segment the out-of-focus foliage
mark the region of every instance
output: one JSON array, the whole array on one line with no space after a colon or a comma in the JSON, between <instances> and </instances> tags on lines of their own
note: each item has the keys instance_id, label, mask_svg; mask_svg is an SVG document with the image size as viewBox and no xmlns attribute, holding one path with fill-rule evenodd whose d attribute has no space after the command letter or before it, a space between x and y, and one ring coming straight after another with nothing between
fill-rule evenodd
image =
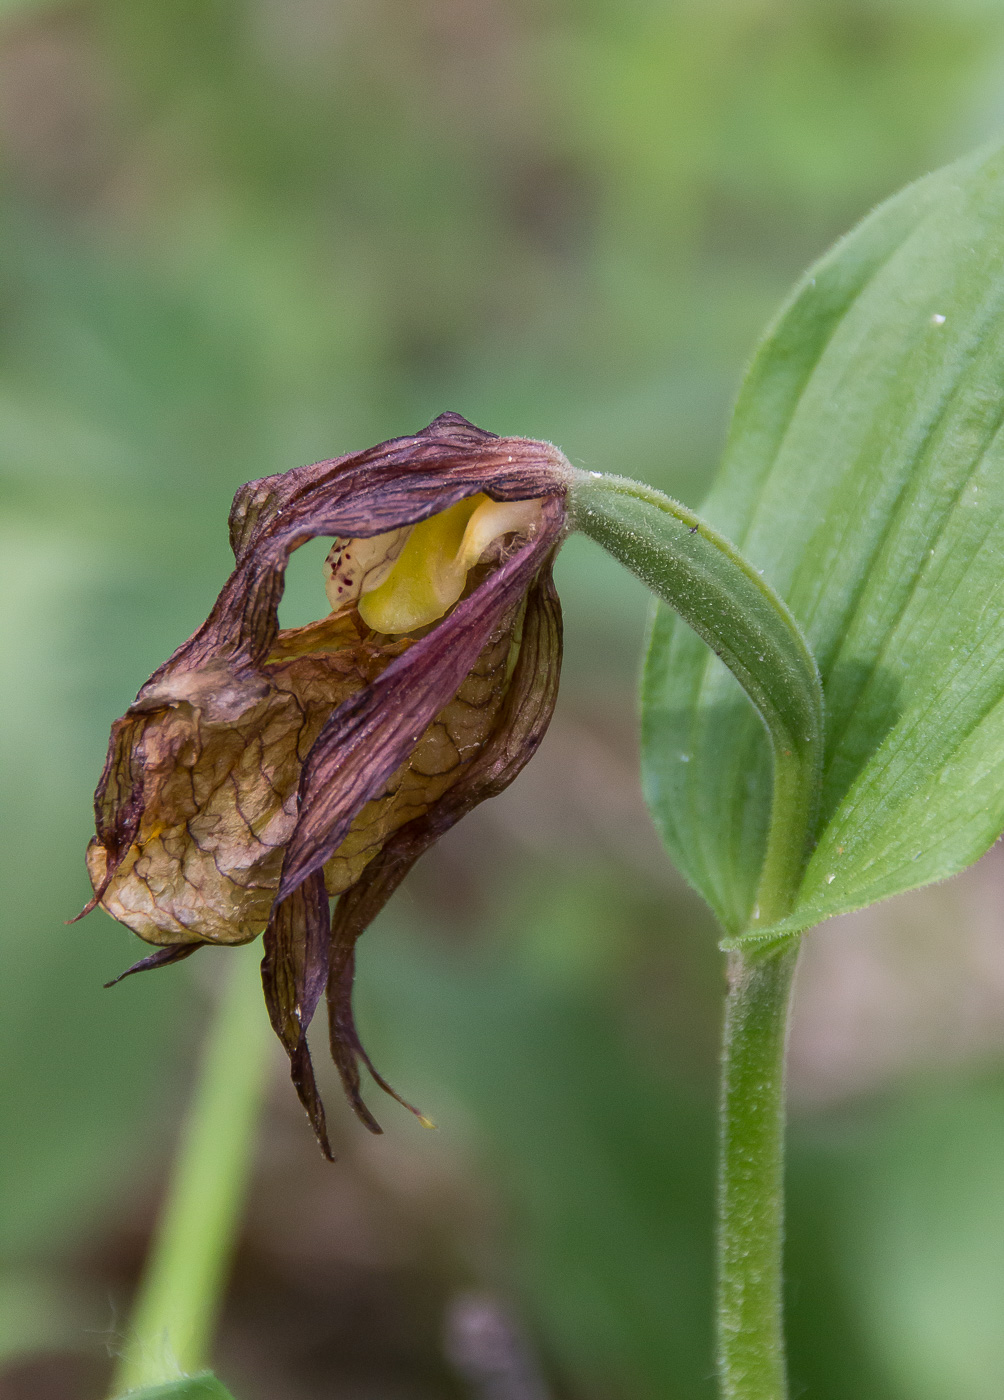
<instances>
[{"instance_id":1,"label":"out-of-focus foliage","mask_svg":"<svg viewBox=\"0 0 1004 1400\"><path fill-rule=\"evenodd\" d=\"M6 4L0 12L0 500L2 507L4 926L0 1342L9 1353L45 1345L96 1350L121 1321L62 1264L69 1252L117 1228L128 1202L151 1199L184 1083L201 961L101 992L101 983L135 956L134 940L101 916L64 928L87 894L81 858L108 726L156 664L203 618L228 566L224 519L241 481L410 430L450 407L490 429L555 439L581 465L636 474L697 505L712 471L740 367L777 298L809 259L888 191L995 132L1004 104L1004 14L988 0L720 0L543 0L236 0L150 5L121 0ZM460 1232L447 1276L509 1290L557 1391L589 1397L710 1394L708 1316L717 966L710 929L647 844L630 765L631 694L645 605L641 590L584 542L572 541L559 563L569 634L566 682L543 791L532 773L434 858L367 941L360 972L362 1011L383 1067L442 1121L443 1152L462 1137L486 1194L508 1212L491 1248ZM792 1155L792 1310L795 1378L828 1400L984 1399L1002 1388L997 1336L963 1300L997 1287L991 1249L999 1087L991 1076L968 1095L934 1088L848 1120L823 1113ZM968 1200L917 1158L945 1112L972 1187ZM319 581L295 559L286 608L307 618L323 606ZM262 1367L250 1346L228 1352L234 1392L252 1400ZM417 1134L386 1106L384 1151L405 1162ZM424 1376L402 1394L447 1395L450 1382ZM341 1361L333 1351L313 1392L329 1395Z\"/></svg>"}]
</instances>

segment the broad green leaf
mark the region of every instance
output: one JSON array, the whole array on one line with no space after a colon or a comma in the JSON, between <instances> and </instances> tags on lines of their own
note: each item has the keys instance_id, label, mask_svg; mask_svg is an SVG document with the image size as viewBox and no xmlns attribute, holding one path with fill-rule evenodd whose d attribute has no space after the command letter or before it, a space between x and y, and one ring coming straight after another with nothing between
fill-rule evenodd
<instances>
[{"instance_id":1,"label":"broad green leaf","mask_svg":"<svg viewBox=\"0 0 1004 1400\"><path fill-rule=\"evenodd\" d=\"M230 1392L210 1372L204 1372L197 1375L165 1383L128 1392L118 1400L235 1400Z\"/></svg>"},{"instance_id":2,"label":"broad green leaf","mask_svg":"<svg viewBox=\"0 0 1004 1400\"><path fill-rule=\"evenodd\" d=\"M761 344L741 391L722 469L704 513L774 585L802 627L818 660L826 702L826 753L817 839L792 917L776 927L795 929L960 871L983 853L1004 830L1004 194L1004 152L995 148L929 176L880 207L808 273ZM771 778L765 735L737 684L712 654L666 609L655 616L644 684L643 746L647 797L673 857L734 936L747 925L763 854Z\"/></svg>"}]
</instances>

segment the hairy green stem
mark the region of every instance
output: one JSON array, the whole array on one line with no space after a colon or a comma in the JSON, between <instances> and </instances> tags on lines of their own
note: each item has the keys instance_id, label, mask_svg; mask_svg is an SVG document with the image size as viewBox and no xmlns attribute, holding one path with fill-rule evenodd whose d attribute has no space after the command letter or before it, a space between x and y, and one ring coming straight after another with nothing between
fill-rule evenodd
<instances>
[{"instance_id":1,"label":"hairy green stem","mask_svg":"<svg viewBox=\"0 0 1004 1400\"><path fill-rule=\"evenodd\" d=\"M262 1001L258 949L227 950L230 965L206 1043L171 1182L114 1380L112 1396L193 1374L203 1368L219 1308L245 1193L272 1038Z\"/></svg>"},{"instance_id":2,"label":"hairy green stem","mask_svg":"<svg viewBox=\"0 0 1004 1400\"><path fill-rule=\"evenodd\" d=\"M785 1114L785 1053L789 1002L801 938L765 949L730 953L722 1067L718 1207L718 1363L722 1400L783 1400L787 1393L783 1327L783 1166Z\"/></svg>"},{"instance_id":3,"label":"hairy green stem","mask_svg":"<svg viewBox=\"0 0 1004 1400\"><path fill-rule=\"evenodd\" d=\"M608 550L681 615L734 674L765 724L773 755L773 796L765 854L748 929L729 943L745 945L731 954L722 1064L718 1234L718 1355L722 1400L783 1400L786 1392L782 1297L784 1104L784 1065L788 1010L800 938L772 939L769 931L791 913L807 859L819 797L824 733L822 689L812 652L790 611L761 575L732 544L692 511L649 487L628 479L573 471L569 489L572 523Z\"/></svg>"},{"instance_id":4,"label":"hairy green stem","mask_svg":"<svg viewBox=\"0 0 1004 1400\"><path fill-rule=\"evenodd\" d=\"M765 930L788 914L802 875L818 803L823 746L823 693L812 651L785 603L736 547L693 511L650 487L626 478L573 470L568 495L573 526L603 546L675 610L703 638L740 682L765 725L773 753L774 791L767 847L749 931Z\"/></svg>"}]
</instances>

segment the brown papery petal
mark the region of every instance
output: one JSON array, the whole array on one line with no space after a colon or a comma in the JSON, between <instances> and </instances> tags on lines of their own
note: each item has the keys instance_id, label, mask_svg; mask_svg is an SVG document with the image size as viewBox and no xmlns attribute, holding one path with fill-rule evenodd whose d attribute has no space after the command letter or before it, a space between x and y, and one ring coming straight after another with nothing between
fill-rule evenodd
<instances>
[{"instance_id":1,"label":"brown papery petal","mask_svg":"<svg viewBox=\"0 0 1004 1400\"><path fill-rule=\"evenodd\" d=\"M92 847L102 866L98 878L94 883L94 895L71 923L83 917L99 904L136 836L142 818L144 802L142 735L146 720L127 715L115 721L112 727L106 761L94 798L95 823L97 838Z\"/></svg>"},{"instance_id":2,"label":"brown papery petal","mask_svg":"<svg viewBox=\"0 0 1004 1400\"><path fill-rule=\"evenodd\" d=\"M372 666L382 661L360 643L354 647L275 661L263 672L236 679L230 667L208 665L196 671L174 671L145 687L121 736L127 754L117 756L112 769L136 767L143 778L139 793L142 818L123 857L116 859L113 880L105 883L112 856L100 842L92 843L87 862L105 909L151 943L174 945L199 940L227 944L247 942L265 929L275 897L285 845L297 821L298 787L304 757L339 703L366 684ZM117 810L112 802L107 826L114 827Z\"/></svg>"},{"instance_id":3,"label":"brown papery petal","mask_svg":"<svg viewBox=\"0 0 1004 1400\"><path fill-rule=\"evenodd\" d=\"M281 899L334 853L365 803L383 792L392 775L404 763L428 725L456 693L500 619L518 603L560 534L564 516L554 501L544 501L540 533L523 546L436 627L388 667L371 685L345 702L331 717L309 754L301 776L299 818L286 850L279 893Z\"/></svg>"},{"instance_id":4,"label":"brown papery petal","mask_svg":"<svg viewBox=\"0 0 1004 1400\"><path fill-rule=\"evenodd\" d=\"M479 803L504 791L537 750L547 728L557 699L562 647L560 605L552 582L550 559L533 583L528 594L519 651L502 712L492 736L462 774L430 810L399 828L365 869L357 883L340 897L334 912L327 994L331 1051L350 1102L362 1122L374 1132L380 1129L361 1097L358 1059L365 1063L380 1086L405 1103L374 1069L358 1039L351 1008L355 943L383 907L420 855Z\"/></svg>"}]
</instances>

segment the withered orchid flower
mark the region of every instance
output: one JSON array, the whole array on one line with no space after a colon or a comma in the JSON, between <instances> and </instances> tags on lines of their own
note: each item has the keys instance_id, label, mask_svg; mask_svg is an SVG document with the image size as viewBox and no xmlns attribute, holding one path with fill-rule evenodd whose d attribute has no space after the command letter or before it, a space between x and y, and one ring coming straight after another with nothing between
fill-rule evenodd
<instances>
[{"instance_id":1,"label":"withered orchid flower","mask_svg":"<svg viewBox=\"0 0 1004 1400\"><path fill-rule=\"evenodd\" d=\"M236 565L206 621L150 678L112 732L106 765L95 796L97 835L87 850L93 900L157 949L128 971L164 966L211 944L242 945L264 932L263 984L268 1015L290 1058L292 1078L324 1152L331 1153L305 1035L323 992L327 996L331 1051L353 1109L372 1131L381 1131L360 1096L360 1062L388 1092L360 1045L351 1009L355 943L421 853L466 812L506 788L540 744L555 704L561 656L561 617L550 566L564 531L568 463L548 444L484 433L456 414L444 414L423 431L358 453L251 482L238 491L229 520ZM317 535L335 538L324 568L331 615L306 627L280 631L277 614L289 553Z\"/></svg>"}]
</instances>

